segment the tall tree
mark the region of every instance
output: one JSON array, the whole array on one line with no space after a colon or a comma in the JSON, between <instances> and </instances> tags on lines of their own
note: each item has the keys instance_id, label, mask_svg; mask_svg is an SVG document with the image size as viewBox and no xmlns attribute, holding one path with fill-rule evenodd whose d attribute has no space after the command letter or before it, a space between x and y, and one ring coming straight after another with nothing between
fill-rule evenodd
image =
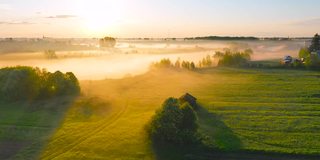
<instances>
[{"instance_id":1,"label":"tall tree","mask_svg":"<svg viewBox=\"0 0 320 160\"><path fill-rule=\"evenodd\" d=\"M320 51L320 35L319 37L318 32L313 38L310 46L309 49L310 52Z\"/></svg>"}]
</instances>

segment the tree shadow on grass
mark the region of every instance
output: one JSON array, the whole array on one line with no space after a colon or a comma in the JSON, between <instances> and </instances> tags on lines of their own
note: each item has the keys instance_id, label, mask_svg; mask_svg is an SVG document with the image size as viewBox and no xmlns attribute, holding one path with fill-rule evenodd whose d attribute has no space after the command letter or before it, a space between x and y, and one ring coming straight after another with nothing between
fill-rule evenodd
<instances>
[{"instance_id":1,"label":"tree shadow on grass","mask_svg":"<svg viewBox=\"0 0 320 160\"><path fill-rule=\"evenodd\" d=\"M177 160L182 159L191 160L195 159L199 160L204 159L210 159L219 157L222 154L216 155L216 153L214 157L211 156L216 152L231 151L235 151L240 149L242 145L240 140L226 124L222 121L215 114L211 113L204 108L200 106L196 112L198 116L199 130L201 137L201 141L198 143L186 145L174 145L166 143L152 143L152 148L154 152L156 159L161 160Z\"/></svg>"},{"instance_id":2,"label":"tree shadow on grass","mask_svg":"<svg viewBox=\"0 0 320 160\"><path fill-rule=\"evenodd\" d=\"M48 141L50 137L54 134L55 130L61 123L66 113L70 106L72 106L78 97L76 96L67 96L63 97L59 97L46 100L40 100L29 102L18 102L14 104L7 104L10 106L16 107L18 113L21 113L16 115L15 121L10 122L10 125L2 126L2 138L0 138L0 159L37 159L42 149Z\"/></svg>"},{"instance_id":3,"label":"tree shadow on grass","mask_svg":"<svg viewBox=\"0 0 320 160\"><path fill-rule=\"evenodd\" d=\"M225 160L268 160L272 159L277 160L316 160L320 159L320 156L316 155L300 155L279 153L258 151L250 151L243 149L241 140L216 114L210 112L205 108L200 106L198 110L196 111L198 116L199 130L202 136L201 142L197 144L187 145L175 145L164 143L152 143L152 147L156 160L162 160Z\"/></svg>"},{"instance_id":4,"label":"tree shadow on grass","mask_svg":"<svg viewBox=\"0 0 320 160\"><path fill-rule=\"evenodd\" d=\"M204 135L205 135L204 144L209 147L214 148L225 151L236 151L241 149L242 148L242 144L240 140L234 132L222 121L220 117L204 108L200 106L198 110L197 111L199 127L199 132Z\"/></svg>"}]
</instances>

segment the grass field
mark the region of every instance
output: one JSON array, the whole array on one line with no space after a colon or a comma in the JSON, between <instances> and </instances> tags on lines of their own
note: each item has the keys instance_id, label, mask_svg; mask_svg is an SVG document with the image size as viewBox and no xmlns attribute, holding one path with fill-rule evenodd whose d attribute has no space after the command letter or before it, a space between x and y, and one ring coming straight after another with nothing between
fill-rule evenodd
<instances>
[{"instance_id":1,"label":"grass field","mask_svg":"<svg viewBox=\"0 0 320 160\"><path fill-rule=\"evenodd\" d=\"M66 110L70 105L73 101L74 98L70 97L66 97L64 98L60 98L47 101L32 102L28 103L23 102L10 103L10 104L2 102L0 104L1 111L0 112L0 159L36 159L44 146L57 127L61 122L65 114L64 114Z\"/></svg>"},{"instance_id":2,"label":"grass field","mask_svg":"<svg viewBox=\"0 0 320 160\"><path fill-rule=\"evenodd\" d=\"M82 89L87 97L97 97L101 103L96 104L96 100L85 99L78 105L73 106L68 113L62 126L57 131L41 155L41 159L153 159L157 158L161 159L180 158L186 155L175 155L174 150L160 151L152 147L145 134L143 128L155 111L167 97L173 96L177 97L186 92L190 92L198 98L203 107L198 113L201 132L208 135L207 145L227 151L262 151L279 153L310 154L320 155L320 116L319 96L320 88L319 73L308 71L286 70L257 70L225 69L209 69L196 72L166 70L158 71L152 71L144 75L118 80L90 81L82 82Z\"/></svg>"},{"instance_id":3,"label":"grass field","mask_svg":"<svg viewBox=\"0 0 320 160\"><path fill-rule=\"evenodd\" d=\"M46 144L41 150L40 159L215 159L265 159L296 159L312 159L293 155L320 155L320 73L311 71L288 70L270 69L266 70L218 68L200 70L195 72L171 70L164 70L152 71L140 76L116 80L88 81L81 81L83 95L77 99L70 106L61 125L52 136L47 144L43 140L42 144ZM199 117L200 132L207 135L205 143L206 147L220 148L211 151L193 146L185 147L167 146L162 148L158 146L154 147L146 137L144 128L154 113L165 99L171 96L178 97L188 91L197 98L202 107L197 113ZM29 121L20 121L9 118L19 114L23 117L34 117L33 113L23 112L25 110L10 110L11 106L1 114L1 127L5 128L5 123L17 126L21 123L25 126ZM39 133L40 129L31 129L24 131L12 131L18 135L12 135L10 130L1 133L1 141L9 140L11 136L15 138L25 135L30 135L26 139L30 141L37 139L36 137L48 135L49 131ZM41 114L48 120L43 120L41 124L29 124L36 127L56 123L49 119L57 119L54 114Z\"/></svg>"}]
</instances>

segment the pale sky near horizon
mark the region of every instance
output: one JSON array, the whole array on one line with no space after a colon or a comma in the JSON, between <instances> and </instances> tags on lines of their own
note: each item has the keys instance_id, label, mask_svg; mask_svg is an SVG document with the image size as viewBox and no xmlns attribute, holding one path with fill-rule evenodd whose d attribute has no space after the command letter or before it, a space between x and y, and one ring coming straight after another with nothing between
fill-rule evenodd
<instances>
[{"instance_id":1,"label":"pale sky near horizon","mask_svg":"<svg viewBox=\"0 0 320 160\"><path fill-rule=\"evenodd\" d=\"M107 35L117 37L187 37L212 35L229 36L288 36L292 37L311 36L320 31L320 0L0 0L0 37L40 37L44 36L55 37L101 37Z\"/></svg>"}]
</instances>

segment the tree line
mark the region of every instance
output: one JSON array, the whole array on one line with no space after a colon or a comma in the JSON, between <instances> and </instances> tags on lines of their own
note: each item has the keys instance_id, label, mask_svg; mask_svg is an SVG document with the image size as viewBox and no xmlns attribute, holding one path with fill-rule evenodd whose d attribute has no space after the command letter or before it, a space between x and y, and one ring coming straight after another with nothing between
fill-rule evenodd
<instances>
[{"instance_id":1,"label":"tree line","mask_svg":"<svg viewBox=\"0 0 320 160\"><path fill-rule=\"evenodd\" d=\"M233 51L229 49L227 49L223 52L218 51L214 56L218 61L218 66L230 66L243 67L248 66L251 59L251 54L252 56L253 52L251 49L247 49L243 51Z\"/></svg>"},{"instance_id":2,"label":"tree line","mask_svg":"<svg viewBox=\"0 0 320 160\"><path fill-rule=\"evenodd\" d=\"M248 49L241 51L233 51L229 49L225 49L224 51L217 51L214 56L208 55L200 60L197 64L192 61L183 61L179 58L174 62L173 62L168 58L161 59L159 62L152 63L151 67L156 68L174 68L181 69L194 70L198 68L208 68L212 67L216 65L219 66L240 67L246 67L250 65L251 56L254 52L250 49Z\"/></svg>"},{"instance_id":3,"label":"tree line","mask_svg":"<svg viewBox=\"0 0 320 160\"><path fill-rule=\"evenodd\" d=\"M49 72L44 69L22 66L18 66L16 67L9 67L0 69L0 99L7 101L15 101L32 100L47 99L60 96L78 95L80 92L80 86L78 80L75 75L71 72L64 73L57 71L53 73Z\"/></svg>"},{"instance_id":4,"label":"tree line","mask_svg":"<svg viewBox=\"0 0 320 160\"><path fill-rule=\"evenodd\" d=\"M259 40L259 38L255 37L238 37L222 36L207 36L205 37L197 37L185 38L185 40L220 40L224 41L237 40L249 40L253 41L254 40Z\"/></svg>"}]
</instances>

